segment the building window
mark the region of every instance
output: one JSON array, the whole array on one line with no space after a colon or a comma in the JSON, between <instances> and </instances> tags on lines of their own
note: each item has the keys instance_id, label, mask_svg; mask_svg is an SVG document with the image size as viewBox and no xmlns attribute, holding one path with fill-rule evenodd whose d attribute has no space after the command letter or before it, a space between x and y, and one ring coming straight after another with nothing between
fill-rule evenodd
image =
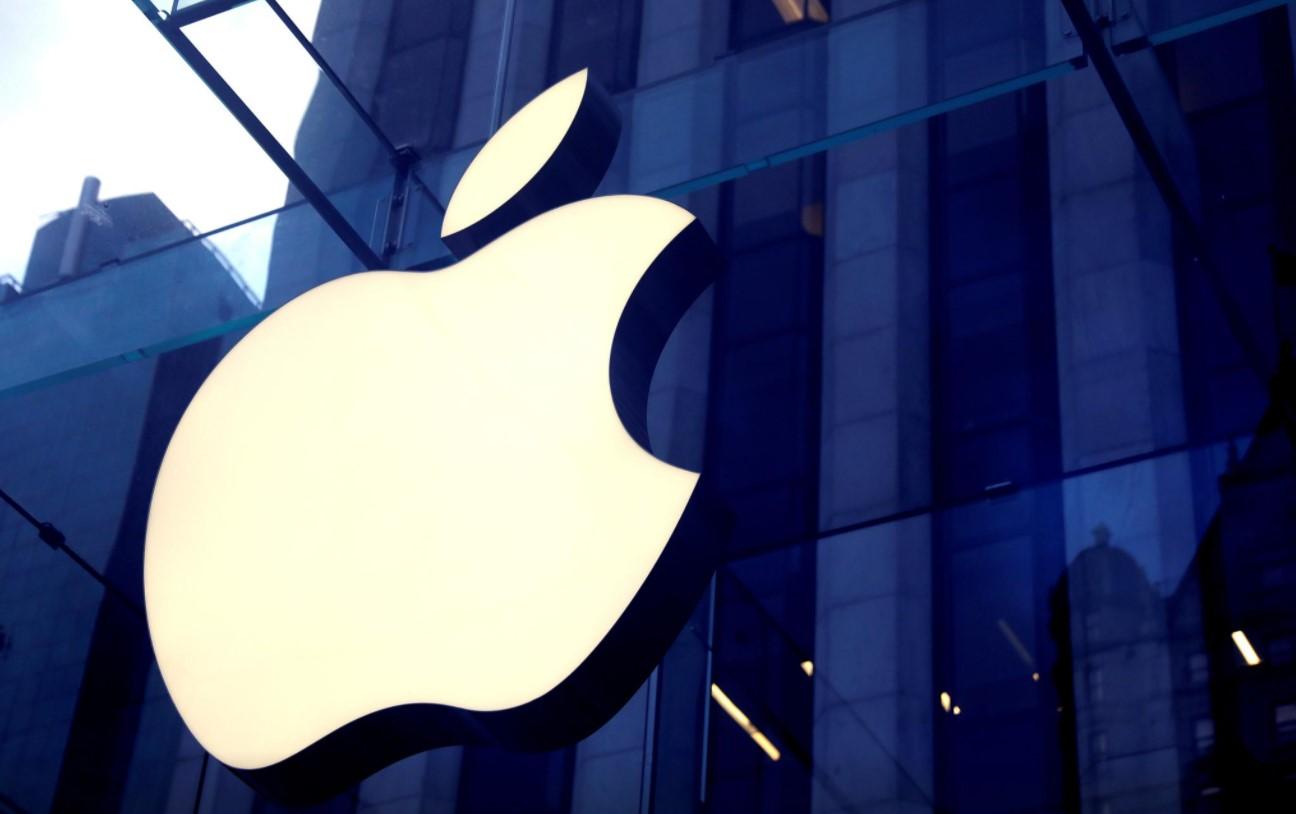
<instances>
[{"instance_id":1,"label":"building window","mask_svg":"<svg viewBox=\"0 0 1296 814\"><path fill-rule=\"evenodd\" d=\"M610 92L614 93L634 87L637 79L639 25L641 9L641 0L555 0L552 48L550 59L550 81L557 81L587 66L591 73Z\"/></svg>"},{"instance_id":2,"label":"building window","mask_svg":"<svg viewBox=\"0 0 1296 814\"><path fill-rule=\"evenodd\" d=\"M785 34L824 24L830 20L831 0L734 0L731 9L731 47L737 50Z\"/></svg>"},{"instance_id":3,"label":"building window","mask_svg":"<svg viewBox=\"0 0 1296 814\"><path fill-rule=\"evenodd\" d=\"M1199 719L1194 722L1194 740L1196 751L1200 754L1206 754L1213 748L1215 740L1214 735L1214 727L1213 720L1207 718L1203 719Z\"/></svg>"}]
</instances>

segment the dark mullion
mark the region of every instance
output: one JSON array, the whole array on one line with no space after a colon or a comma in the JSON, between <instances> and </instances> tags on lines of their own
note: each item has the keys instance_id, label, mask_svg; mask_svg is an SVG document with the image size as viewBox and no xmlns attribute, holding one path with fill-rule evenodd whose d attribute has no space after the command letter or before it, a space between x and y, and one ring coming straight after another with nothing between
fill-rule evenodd
<instances>
[{"instance_id":1,"label":"dark mullion","mask_svg":"<svg viewBox=\"0 0 1296 814\"><path fill-rule=\"evenodd\" d=\"M200 51L181 31L181 26L194 20L178 20L179 14L166 19L146 0L134 1L178 54L209 88L354 255L369 270L383 268L382 260L282 145ZM239 0L213 0L196 8L206 8L210 5L223 4L226 8L215 10L213 14L239 4Z\"/></svg>"}]
</instances>

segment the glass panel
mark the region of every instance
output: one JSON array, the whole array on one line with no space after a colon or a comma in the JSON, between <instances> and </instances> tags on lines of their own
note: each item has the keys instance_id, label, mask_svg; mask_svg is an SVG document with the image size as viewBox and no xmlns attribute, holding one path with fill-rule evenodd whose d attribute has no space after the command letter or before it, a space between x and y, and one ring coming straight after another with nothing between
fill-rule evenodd
<instances>
[{"instance_id":1,"label":"glass panel","mask_svg":"<svg viewBox=\"0 0 1296 814\"><path fill-rule=\"evenodd\" d=\"M841 659L814 649L814 620L809 620L810 642L802 641L795 630L808 627L796 619L798 612L782 605L773 610L758 598L760 590L735 574L755 575L767 566L771 569L755 581L767 583L773 570L787 565L788 557L779 555L778 562L748 561L722 572L717 584L716 641L710 715L707 800L713 811L867 810L868 804L931 806L930 745L924 753L912 750L909 745L924 749L910 733L930 727L932 713L924 689L916 684L905 689L913 700L900 713L906 729L902 735L891 698L874 691L868 701L861 698L871 674L880 668L858 649L880 648L882 639L893 641L893 631L869 630L870 645L854 644L856 652ZM814 551L806 549L793 554L814 567ZM749 728L738 724L739 715L751 722ZM836 620L820 618L820 624L835 626Z\"/></svg>"},{"instance_id":2,"label":"glass panel","mask_svg":"<svg viewBox=\"0 0 1296 814\"><path fill-rule=\"evenodd\" d=\"M40 77L40 81L7 82L0 91L0 117L6 137L0 167L8 192L0 203L0 215L6 225L0 240L0 273L22 282L33 250L33 235L63 214L81 208L96 225L107 217L100 204L125 195L154 193L176 217L205 232L283 205L285 184L281 173L129 2L83 3L52 0L6 16L0 35L5 70L15 76ZM88 175L102 180L102 187L81 201L78 196ZM121 245L119 251L139 250L139 246Z\"/></svg>"},{"instance_id":3,"label":"glass panel","mask_svg":"<svg viewBox=\"0 0 1296 814\"><path fill-rule=\"evenodd\" d=\"M0 790L8 807L23 811L114 809L110 786L125 780L124 763L132 750L94 747L74 730L79 705L93 693L103 710L129 706L137 679L146 676L150 657L142 619L114 598L101 606L104 591L63 554L44 546L21 518L7 508L0 516L0 611L6 639L0 659L0 714L5 735L0 740ZM158 457L184 404L221 352L218 339L156 358L142 359L2 399L0 407L9 430L0 441L6 492L65 533L68 545L139 605L142 601L138 543L120 543L141 536ZM64 786L79 797L56 799L61 773L76 779ZM91 670L114 678L93 686L82 678Z\"/></svg>"},{"instance_id":4,"label":"glass panel","mask_svg":"<svg viewBox=\"0 0 1296 814\"><path fill-rule=\"evenodd\" d=\"M310 179L328 195L380 177L394 176L386 145L374 134L338 90L321 73L317 65L265 2L253 2L186 26L182 30L281 146L288 150ZM353 211L342 210L347 221L364 238L372 231L372 204Z\"/></svg>"},{"instance_id":5,"label":"glass panel","mask_svg":"<svg viewBox=\"0 0 1296 814\"><path fill-rule=\"evenodd\" d=\"M552 811L730 810L1260 810L1289 792L1296 699L1291 445L1266 377L1245 364L1217 286L1194 262L1092 71L1036 75L953 110L929 95L915 113L873 119L825 149L816 131L850 89L801 98L806 76L763 65L794 41L811 43L788 61L830 66L832 34L915 3L783 37L638 91L642 98L714 73L695 99L662 105L662 116L692 115L674 132L626 93L627 139L608 189L664 189L701 218L729 261L726 276L679 327L655 376L650 420L654 449L711 471L736 519L729 564L655 675L607 728L568 750L520 757L473 749L440 749L391 767L329 805L338 810L384 807L473 813L529 800ZM288 297L357 266L310 209L300 205L199 238L148 196L84 210L84 227L121 238L85 240L82 276L56 278L71 219L58 220L28 291L0 302L3 487L68 533L72 546L138 601L140 546L156 464L185 403L238 333ZM0 524L0 802L34 810L192 811L203 760L162 691L140 624L5 509ZM1262 15L1159 46L1162 103L1139 102L1151 125L1177 128L1188 155L1171 168L1180 183L1195 169L1202 191L1202 230L1218 255L1233 259L1223 287L1269 354L1284 329L1266 246L1292 242L1289 195L1281 183L1293 134L1290 38ZM333 194L372 243L391 235L401 267L439 265L436 204L414 185L395 233L384 224L392 182L383 176ZM966 58L965 67L1022 43L1014 22L957 23L934 16L903 42ZM269 811L234 775L213 764L204 773L202 811ZM471 150L427 158L428 177L455 178ZM1075 47L1047 15L1050 55ZM769 80L761 86L736 66L750 59ZM800 139L822 154L788 153L785 139ZM739 166L732 179L706 169Z\"/></svg>"},{"instance_id":6,"label":"glass panel","mask_svg":"<svg viewBox=\"0 0 1296 814\"><path fill-rule=\"evenodd\" d=\"M308 36L315 30L323 0L278 0L279 5L301 31Z\"/></svg>"},{"instance_id":7,"label":"glass panel","mask_svg":"<svg viewBox=\"0 0 1296 814\"><path fill-rule=\"evenodd\" d=\"M733 801L774 794L791 810L814 810L830 801L848 811L882 805L953 805L974 810L1085 810L1103 800L1136 810L1194 810L1195 800L1219 791L1220 767L1208 756L1220 747L1220 718L1282 702L1286 689L1260 690L1264 678L1246 663L1227 631L1249 626L1269 650L1287 640L1271 625L1278 570L1267 589L1249 564L1263 551L1291 553L1273 522L1277 506L1251 502L1253 494L1292 488L1290 461L1266 477L1264 461L1290 453L1290 441L1272 429L1240 445L1216 445L1111 468L994 499L887 523L732 562L722 574L717 624L716 680L733 682L732 696L787 754L835 780L835 785L797 779L721 716L712 735L716 794ZM1276 760L1278 747L1264 746L1267 722L1255 717L1230 734L1261 749L1262 761ZM792 566L809 569L811 579L798 594L770 593Z\"/></svg>"},{"instance_id":8,"label":"glass panel","mask_svg":"<svg viewBox=\"0 0 1296 814\"><path fill-rule=\"evenodd\" d=\"M795 34L758 50L723 58L712 66L621 97L629 127L604 190L652 192L673 196L744 173L767 160L776 162L797 154L797 147L812 151L841 139L860 137L941 111L952 102L931 103L931 86L955 93L965 87L971 75L992 79L1041 64L1028 48L1008 63L989 62L985 48L960 44L981 42L984 38L968 38L965 28L946 6L913 3L847 18L826 29ZM240 15L257 15L254 30L274 31L275 44L299 55L298 70L281 73L234 57L231 48L246 39L246 33L216 32L216 18L185 28L229 64L231 80L249 92L249 101L269 102L298 99L296 113L274 106L268 121L291 144L294 134L312 143L310 151L299 155L308 164L318 159L317 168L329 163L324 152L349 157L326 174L340 190L343 176L360 173L359 163L376 172L382 161L358 161L357 156L375 150L372 135L356 124L343 136L326 124L337 114L356 122L331 87L320 85L308 117L320 138L307 139L295 130L316 72L266 7L259 3L217 16L237 22ZM246 209L241 200L273 208L281 200L282 178L199 86L169 96L208 99L217 117L207 131L227 159L229 150L240 144L251 146L250 159L262 166L264 181L256 183L227 169L238 162L195 161L189 154L183 163L190 169L220 175L202 183L183 173L175 184L174 173L154 171L167 203L182 217L208 229ZM925 84L897 78L908 75L899 50L853 48L877 30L896 33L907 24L905 15L928 14L938 30L949 32L942 47L950 80ZM395 219L395 266L435 267L450 261L438 241L440 203L415 186L404 214ZM355 192L337 196L348 220L376 247L385 240L391 189L384 181L373 181L369 200ZM277 274L275 284L258 289L255 280L266 272L247 272L254 291L273 306L330 275L293 269ZM845 104L858 81L831 83L832 69L812 67L834 64L836 52L851 55L844 63L858 76L897 76L891 85L871 80L877 94ZM475 146L421 164L423 177L443 179L438 197L446 201L456 177L475 150ZM749 126L715 114L727 104L714 101L731 97L745 108L765 104L783 111L775 120L754 119ZM666 138L656 129L662 121L689 122L674 132L690 134L688 139ZM1048 51L1054 61L1074 50L1074 40L1063 36ZM289 5L301 25L310 25L315 6L306 3ZM11 278L22 280L21 247L12 244ZM818 104L812 85L800 86L819 75L831 84ZM799 59L811 70L778 72L779 59ZM1006 34L1028 44L1034 37L1029 20L1019 32ZM790 92L805 104L790 107L777 102L776 94ZM51 360L37 366L48 373L59 372L64 362ZM191 134L168 142L193 147ZM955 67L983 63L987 70L964 71ZM1019 82L1036 82L1054 68L1041 75L1026 74ZM893 115L912 102L920 105L906 113ZM1042 22L1045 32L1054 30L1054 20ZM1192 172L1179 172L1180 179L1191 183ZM975 95L954 98L957 105L970 101ZM132 320L123 314L114 324L128 324ZM1170 151L1182 165L1183 150ZM790 76L808 77L799 84L788 80ZM1012 86L1004 84L988 92L1003 92ZM688 100L709 100L700 108ZM1170 120L1157 113L1157 123ZM267 75L282 77L266 83ZM1064 61L1055 70L1070 68ZM16 213L10 222L23 222ZM770 151L787 144L791 149Z\"/></svg>"},{"instance_id":9,"label":"glass panel","mask_svg":"<svg viewBox=\"0 0 1296 814\"><path fill-rule=\"evenodd\" d=\"M408 146L424 154L447 148L453 136L458 103L464 81L465 55L471 21L477 16L499 25L488 6L473 14L477 5L470 0L450 0L433 4L417 3L323 3L319 0L277 0L281 8L393 144ZM489 73L479 78L492 86L497 60L490 60Z\"/></svg>"},{"instance_id":10,"label":"glass panel","mask_svg":"<svg viewBox=\"0 0 1296 814\"><path fill-rule=\"evenodd\" d=\"M735 48L747 47L778 36L785 35L800 28L829 23L832 3L824 0L739 0L731 4L730 40ZM849 9L849 4L841 4Z\"/></svg>"},{"instance_id":11,"label":"glass panel","mask_svg":"<svg viewBox=\"0 0 1296 814\"><path fill-rule=\"evenodd\" d=\"M930 293L916 282L927 274L926 235L911 228L928 216L928 205L915 187L899 188L897 203L870 216L871 233L862 233L858 224L831 221L852 210L864 180L829 184L827 200L801 180L788 187L784 168L754 174L750 193L738 193L738 201L765 201L768 206L781 195L791 195L791 234L812 235L807 229L823 231L826 217L837 258L826 273L826 330L846 338L872 324L868 313L851 314L838 306L869 296L856 280L904 282L910 298L936 297L952 320L950 324L948 377L937 382L963 413L951 412L938 426L963 426L974 417L979 432L937 435L935 440L961 463L948 470L954 479L939 487L952 495L965 494L1008 482L1021 483L1056 470L1057 462L1049 463L1049 426L1039 418L1054 411L1043 403L1020 414L1031 419L1018 425L1003 424L1011 410L1026 404L1020 393L1043 393L1051 375L1043 354L1055 330L1039 316L1053 311L1053 298L1081 296L1065 288L1041 275L996 277L993 270L1007 263L1026 263L1022 269L1061 268L1076 261L1066 247L1076 229L1107 228L1106 245L1116 247L1114 214L1122 204L1153 190L1117 118L1109 107L1091 107L1097 79L1087 72L1048 83L1043 97L1038 90L1007 95L937 118L946 152L935 154L944 190L930 205L944 208L931 248L940 252L943 281ZM27 352L0 365L2 387L9 389L116 358L127 353L185 341L243 323L221 318L206 291L188 296L168 295L166 307L144 311L128 309L132 297L96 295L98 319L67 330L68 320L35 315L34 306L15 301L4 309L15 316L6 321L13 336L30 336ZM301 214L237 227L212 239L252 292L252 303L259 299L272 307L316 284L357 268L339 249L336 239L313 215ZM1179 269L1194 296L1155 300L1189 309L1176 322L1183 335L1203 336L1189 344L1214 358L1192 364L1218 366L1237 344L1221 321L1223 312L1201 270L1175 260L1171 225L1166 221L1154 232L1143 231L1138 255ZM849 167L873 168L867 184L892 184L922 176L883 168L926 159L925 125L918 124L872 140L866 148L844 145L830 153L829 177L853 172ZM449 262L437 237L440 213L436 202L413 183L391 233L397 250L394 266L431 268ZM385 233L391 186L384 177L333 196L370 242L379 246ZM1221 224L1214 233L1238 245L1221 248L1222 257L1250 257L1246 270L1229 275L1240 283L1239 291L1264 291L1268 271L1262 248L1274 238L1242 234ZM1076 177L1067 170L1098 142L1093 135L1102 130L1106 154L1122 156L1102 178L1091 174L1075 194L1067 191ZM716 234L732 234L743 265L769 263L782 268L803 249L770 246L755 253L739 248L743 231L715 223ZM1207 389L1218 403L1224 392L1262 392L1254 375L1230 361L1231 373L1214 373ZM73 291L115 290L110 280L120 280L145 265L127 262L99 281L88 279L36 298L32 302L73 296ZM147 259L149 268L167 268L136 277L135 288L179 268L166 258L179 255L179 249ZM850 521L861 509L846 500L821 509L835 526ZM963 371L980 371L981 359L994 359L1002 372L994 388L978 372L967 382L958 379ZM1228 131L1213 131L1215 141L1198 140L1220 156L1237 155ZM967 321L986 312L987 303L998 303L993 313L1015 314L1001 328ZM1231 428L1248 427L1256 411L1233 405L1191 409L1234 410ZM1248 320L1262 327L1271 323L1261 298L1247 301ZM908 495L895 504L897 509L923 504L930 498L923 488L903 487ZM751 221L756 235L765 235L768 216L758 208L733 215ZM1058 118L1045 138L1045 107L1065 112L1076 99L1076 113ZM680 199L705 215L713 206L700 191ZM1066 459L1065 468L1081 467L1102 459L1076 453ZM42 265L54 269L63 239L54 239ZM867 445L865 425L847 421L843 430ZM862 262L894 264L895 273L864 272ZM1146 219L1164 218L1164 205L1143 202ZM915 349L927 330L915 317L905 317L913 325ZM1122 265L1125 284L1135 285L1135 265ZM997 217L970 229L977 212L994 213ZM692 157L708 145L689 141L684 145ZM1043 440L1022 448L1015 439L1033 435ZM857 337L843 346L857 353L865 348ZM776 540L784 537L776 525L761 523ZM769 292L770 302L787 302L786 293ZM1014 356L1022 348L1041 348L1035 356ZM1034 214L1055 207L1051 222ZM1071 140L1071 129L1089 134L1085 140ZM1175 378L1162 378L1156 388L1171 388ZM1052 192L1039 184L1052 173ZM1194 402L1202 391L1195 383L1189 391ZM1071 336L1072 328L1057 327L1059 337ZM1000 202L996 208L977 205L986 199ZM1081 210L1092 198L1094 210L1087 216ZM1128 320L1132 314L1111 314L1109 319ZM984 394L969 400L968 388ZM890 245L901 252L892 261ZM756 505L773 506L765 496ZM1259 288L1240 281L1257 280Z\"/></svg>"},{"instance_id":12,"label":"glass panel","mask_svg":"<svg viewBox=\"0 0 1296 814\"><path fill-rule=\"evenodd\" d=\"M266 314L263 304L268 272L274 268L323 280L360 269L357 262L309 207L300 204L205 237L194 237L171 215L170 243L120 263L112 259L91 272L12 296L0 305L0 345L10 350L0 357L0 392L20 392L232 331L248 328ZM111 200L109 211L117 212L116 226L102 227L109 232L151 207L166 211L153 195ZM353 195L361 201L372 201L372 191L361 188Z\"/></svg>"},{"instance_id":13,"label":"glass panel","mask_svg":"<svg viewBox=\"0 0 1296 814\"><path fill-rule=\"evenodd\" d=\"M360 154L338 169L342 175L367 172L380 148L371 134L361 132L358 121L353 125L349 120L353 116L341 98L323 83L318 68L266 3L257 0L185 26L182 30L281 145L288 149L312 173L331 167L311 152L298 153L299 131L308 108L313 104L322 111L315 116L324 129L342 126L342 131L330 133L330 142L353 141ZM318 87L324 97L319 102L311 99ZM327 188L328 178L322 178L319 183Z\"/></svg>"},{"instance_id":14,"label":"glass panel","mask_svg":"<svg viewBox=\"0 0 1296 814\"><path fill-rule=\"evenodd\" d=\"M635 87L639 35L638 0L561 0L557 3L553 29L553 50L550 57L549 76L551 82L556 82L577 71L585 68L612 93Z\"/></svg>"},{"instance_id":15,"label":"glass panel","mask_svg":"<svg viewBox=\"0 0 1296 814\"><path fill-rule=\"evenodd\" d=\"M1291 96L1291 72L1264 67L1290 59L1291 40L1281 29L1287 22L1283 9L1258 14L1158 46L1146 57L1162 67L1152 88L1145 87L1135 96L1152 129L1170 135L1163 146L1176 183L1193 206L1196 227L1174 226L1180 243L1177 304L1185 372L1185 415L1191 437L1206 440L1249 430L1266 400L1264 383L1276 368L1283 312L1273 304L1282 294L1275 281L1275 259L1269 248L1288 245L1291 239L1282 213L1287 194L1279 168L1286 160L1290 115L1270 113L1277 100Z\"/></svg>"},{"instance_id":16,"label":"glass panel","mask_svg":"<svg viewBox=\"0 0 1296 814\"><path fill-rule=\"evenodd\" d=\"M699 8L688 12L687 19L663 19L661 37L676 34L681 26L700 32L689 43L672 40L677 49L691 46L698 51L691 70L617 96L623 115L623 136L603 191L670 195L702 187L928 117L1067 72L1077 47L1046 48L1051 36L1043 5L1006 0L1002 15L963 4L911 0L851 14L752 49L708 57L705 44L715 22ZM530 80L524 75L534 58L515 37L510 59L506 114L526 100L512 91ZM444 201L476 148L475 144L445 157L440 172L429 171L424 177L439 177L438 194ZM641 46L655 53L654 31L644 28ZM928 30L941 33L934 46L927 46Z\"/></svg>"},{"instance_id":17,"label":"glass panel","mask_svg":"<svg viewBox=\"0 0 1296 814\"><path fill-rule=\"evenodd\" d=\"M1169 3L1146 0L1114 0L1122 11L1122 17L1130 17L1135 23L1137 33L1131 32L1131 40L1142 34L1147 36L1151 44L1160 44L1288 4L1283 0L1181 0Z\"/></svg>"}]
</instances>

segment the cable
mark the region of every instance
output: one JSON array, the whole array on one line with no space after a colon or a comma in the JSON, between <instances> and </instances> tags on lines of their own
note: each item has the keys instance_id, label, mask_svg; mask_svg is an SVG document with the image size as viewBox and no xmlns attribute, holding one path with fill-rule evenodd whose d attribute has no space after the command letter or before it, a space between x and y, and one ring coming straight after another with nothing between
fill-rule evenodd
<instances>
[{"instance_id":1,"label":"cable","mask_svg":"<svg viewBox=\"0 0 1296 814\"><path fill-rule=\"evenodd\" d=\"M77 565L99 583L102 587L125 605L142 621L147 620L144 608L129 595L109 580L67 544L65 535L50 522L41 521L4 490L0 488L0 498L37 531L39 539L52 549L62 551Z\"/></svg>"},{"instance_id":2,"label":"cable","mask_svg":"<svg viewBox=\"0 0 1296 814\"><path fill-rule=\"evenodd\" d=\"M62 551L76 564L99 583L103 588L126 606L143 622L147 621L144 608L91 565L66 543L66 536L51 523L41 521L4 490L0 488L0 498L37 531L39 538L51 548ZM204 750L196 792L193 811L197 814L200 807L210 755ZM0 794L0 802L12 805L12 801Z\"/></svg>"}]
</instances>

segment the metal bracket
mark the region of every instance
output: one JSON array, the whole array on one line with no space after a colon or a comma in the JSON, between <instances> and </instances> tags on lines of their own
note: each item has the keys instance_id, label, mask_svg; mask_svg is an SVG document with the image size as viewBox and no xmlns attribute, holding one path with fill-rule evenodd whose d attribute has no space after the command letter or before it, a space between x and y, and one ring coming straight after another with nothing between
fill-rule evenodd
<instances>
[{"instance_id":1,"label":"metal bracket","mask_svg":"<svg viewBox=\"0 0 1296 814\"><path fill-rule=\"evenodd\" d=\"M387 210L379 243L381 247L381 258L385 267L391 267L392 260L402 246L411 193L415 178L413 170L418 160L418 154L409 144L394 148L393 163L395 170L392 192L388 199Z\"/></svg>"}]
</instances>

